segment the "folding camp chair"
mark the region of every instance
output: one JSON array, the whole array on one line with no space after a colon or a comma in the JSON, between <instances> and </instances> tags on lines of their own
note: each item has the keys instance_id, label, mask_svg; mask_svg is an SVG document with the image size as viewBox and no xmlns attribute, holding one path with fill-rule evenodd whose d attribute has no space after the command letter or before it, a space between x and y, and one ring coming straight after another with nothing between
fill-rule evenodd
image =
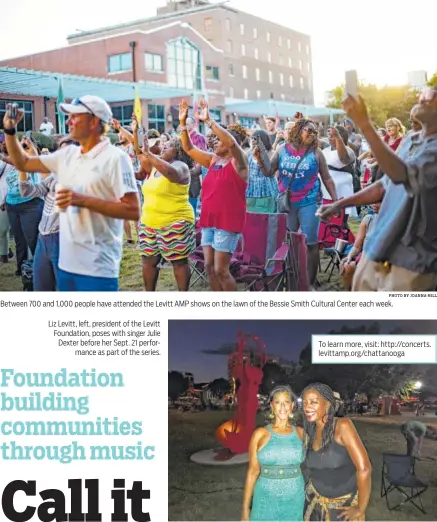
<instances>
[{"instance_id":1,"label":"folding camp chair","mask_svg":"<svg viewBox=\"0 0 437 522\"><path fill-rule=\"evenodd\" d=\"M428 486L423 483L415 474L415 458L410 455L391 454L383 453L383 459L381 485L381 497L386 497L387 506L389 510L394 510L410 501L413 505L423 513L426 514L422 504L421 495L427 490ZM395 489L405 497L403 501L396 505L390 507L388 496ZM404 490L410 490L410 495ZM420 503L420 506L416 501L417 499Z\"/></svg>"},{"instance_id":2,"label":"folding camp chair","mask_svg":"<svg viewBox=\"0 0 437 522\"><path fill-rule=\"evenodd\" d=\"M329 222L330 223L321 223L319 230L319 249L323 250L324 253L329 256L330 260L324 271L325 274L330 268L331 270L328 279L328 283L331 279L335 269L339 270L342 259L345 257L345 253L338 252L335 248L335 243L337 239L345 240L349 245L353 245L355 241L355 237L353 233L349 228L347 222L348 217L343 208L340 216L333 216ZM321 264L319 264L319 269L321 272Z\"/></svg>"},{"instance_id":3,"label":"folding camp chair","mask_svg":"<svg viewBox=\"0 0 437 522\"><path fill-rule=\"evenodd\" d=\"M286 214L268 214L248 213L241 243L241 250L235 253L232 260L232 273L238 283L243 283L248 291L283 291L287 289L287 279L290 275L291 265L290 246L287 240Z\"/></svg>"}]
</instances>

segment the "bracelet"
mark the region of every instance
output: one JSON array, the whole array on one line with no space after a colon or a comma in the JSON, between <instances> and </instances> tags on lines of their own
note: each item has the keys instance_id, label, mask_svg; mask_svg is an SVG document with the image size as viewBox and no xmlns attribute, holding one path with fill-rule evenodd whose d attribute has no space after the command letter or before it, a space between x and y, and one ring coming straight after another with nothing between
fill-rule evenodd
<instances>
[{"instance_id":1,"label":"bracelet","mask_svg":"<svg viewBox=\"0 0 437 522\"><path fill-rule=\"evenodd\" d=\"M205 122L210 129L214 123L214 120L212 119L208 119L210 120L206 120Z\"/></svg>"},{"instance_id":2,"label":"bracelet","mask_svg":"<svg viewBox=\"0 0 437 522\"><path fill-rule=\"evenodd\" d=\"M182 126L181 129L181 134L183 132L187 132L187 126Z\"/></svg>"},{"instance_id":3,"label":"bracelet","mask_svg":"<svg viewBox=\"0 0 437 522\"><path fill-rule=\"evenodd\" d=\"M4 133L8 135L13 136L16 134L16 128L11 128L13 129L4 129Z\"/></svg>"}]
</instances>

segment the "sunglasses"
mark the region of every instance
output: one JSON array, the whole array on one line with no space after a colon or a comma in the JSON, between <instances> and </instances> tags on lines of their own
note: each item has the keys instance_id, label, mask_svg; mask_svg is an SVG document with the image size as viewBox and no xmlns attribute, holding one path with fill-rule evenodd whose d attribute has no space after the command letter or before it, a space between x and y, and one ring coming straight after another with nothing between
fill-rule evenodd
<instances>
[{"instance_id":1,"label":"sunglasses","mask_svg":"<svg viewBox=\"0 0 437 522\"><path fill-rule=\"evenodd\" d=\"M419 96L418 102L421 103L429 103L433 101L437 96L437 89L425 89Z\"/></svg>"},{"instance_id":2,"label":"sunglasses","mask_svg":"<svg viewBox=\"0 0 437 522\"><path fill-rule=\"evenodd\" d=\"M318 134L318 130L314 128L310 127L304 127L302 130L307 132L309 134L316 135Z\"/></svg>"},{"instance_id":3,"label":"sunglasses","mask_svg":"<svg viewBox=\"0 0 437 522\"><path fill-rule=\"evenodd\" d=\"M93 116L95 116L94 112L82 101L78 98L76 98L72 100L71 104L75 106L82 106L86 108Z\"/></svg>"}]
</instances>

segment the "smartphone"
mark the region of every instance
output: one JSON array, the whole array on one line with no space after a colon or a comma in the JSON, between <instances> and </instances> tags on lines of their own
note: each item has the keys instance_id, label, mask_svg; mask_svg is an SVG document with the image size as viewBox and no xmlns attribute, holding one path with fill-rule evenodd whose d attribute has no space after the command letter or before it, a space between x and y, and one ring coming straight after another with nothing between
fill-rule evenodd
<instances>
[{"instance_id":1,"label":"smartphone","mask_svg":"<svg viewBox=\"0 0 437 522\"><path fill-rule=\"evenodd\" d=\"M9 112L9 118L13 120L16 120L18 113L18 105L17 103L13 103L10 105Z\"/></svg>"},{"instance_id":2,"label":"smartphone","mask_svg":"<svg viewBox=\"0 0 437 522\"><path fill-rule=\"evenodd\" d=\"M352 97L357 97L358 93L358 78L357 71L355 70L349 70L351 71L346 71L345 76L345 92L346 96L349 95L354 96Z\"/></svg>"}]
</instances>

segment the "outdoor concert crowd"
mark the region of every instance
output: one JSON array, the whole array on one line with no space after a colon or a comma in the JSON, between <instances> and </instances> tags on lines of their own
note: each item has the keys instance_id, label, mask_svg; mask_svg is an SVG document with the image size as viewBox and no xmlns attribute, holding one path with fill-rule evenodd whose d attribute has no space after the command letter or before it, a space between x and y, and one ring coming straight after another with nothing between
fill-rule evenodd
<instances>
[{"instance_id":1,"label":"outdoor concert crowd","mask_svg":"<svg viewBox=\"0 0 437 522\"><path fill-rule=\"evenodd\" d=\"M225 126L212 119L205 100L191 113L187 101L180 102L178 130L162 134L154 129L145 130L134 114L129 128L114 120L109 105L101 98L88 95L60 105L60 110L68 116L69 136L63 136L55 153L40 152L30 135L18 140L15 130L24 112L9 105L3 123L5 136L0 164L0 263L8 263L15 254L17 266L16 275L22 277L25 289L39 291L118 291L123 248L137 247L142 260L142 273L145 291L155 291L161 269L171 263L178 291L193 290L193 273L207 282L212 291L234 291L242 287L234 268L236 256L244 257L251 242L247 230L253 216L279 216L284 222L284 235L274 240L290 249L297 248L291 238L301 237L304 249L301 266L294 266L303 282L298 289L318 290L321 252L331 259L332 269L339 268L346 291L433 291L437 285L437 223L434 207L437 185L437 89L423 91L411 112L411 128L407 131L397 118L388 119L384 128L376 128L371 121L364 99L347 95L344 104L346 119L327 128L298 113L281 129L278 116L265 116L249 130L238 123ZM268 280L268 255L257 273L256 278ZM258 228L259 241L269 244L271 230ZM119 144L112 145L106 135L110 129L119 134ZM361 222L356 235L349 229L349 222L357 219ZM15 242L15 253L9 247L10 231ZM268 283L251 289L272 290Z\"/></svg>"}]
</instances>

